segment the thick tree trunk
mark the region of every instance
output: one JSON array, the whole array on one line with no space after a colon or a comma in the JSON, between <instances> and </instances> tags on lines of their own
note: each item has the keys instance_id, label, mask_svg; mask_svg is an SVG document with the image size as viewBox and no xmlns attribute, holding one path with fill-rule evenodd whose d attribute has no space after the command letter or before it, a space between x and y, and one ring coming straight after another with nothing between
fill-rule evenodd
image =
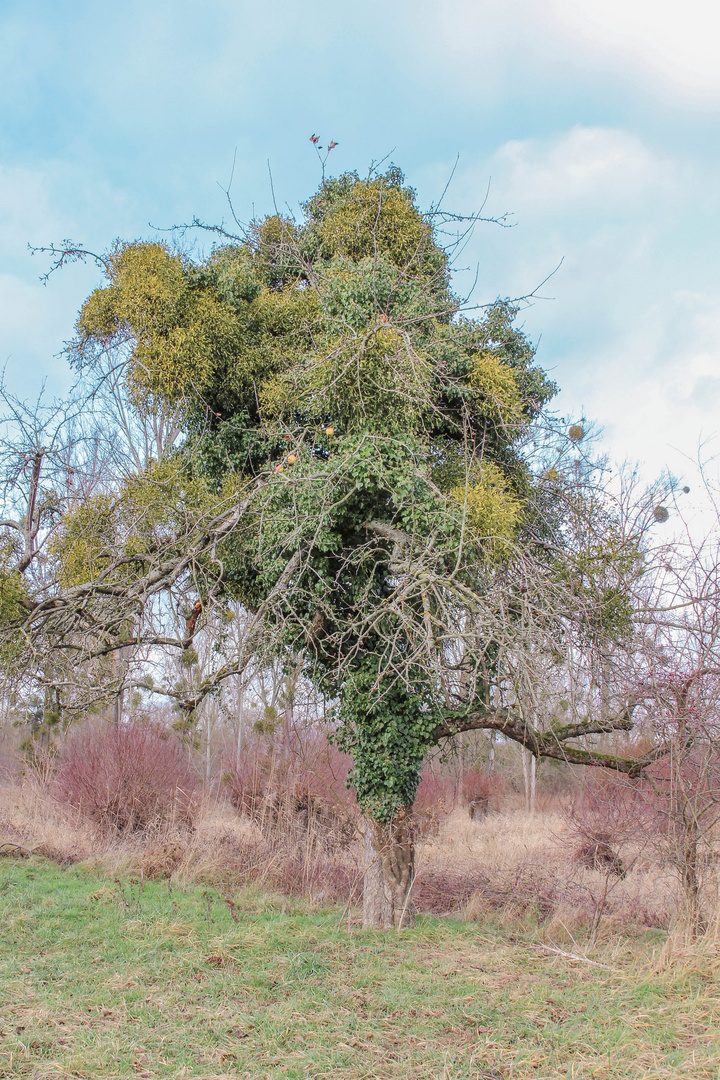
<instances>
[{"instance_id":1,"label":"thick tree trunk","mask_svg":"<svg viewBox=\"0 0 720 1080\"><path fill-rule=\"evenodd\" d=\"M411 893L414 880L414 842L410 810L399 812L390 824L381 824L369 818L365 818L365 848L363 894L363 927L379 929L399 928L411 925L415 919Z\"/></svg>"}]
</instances>

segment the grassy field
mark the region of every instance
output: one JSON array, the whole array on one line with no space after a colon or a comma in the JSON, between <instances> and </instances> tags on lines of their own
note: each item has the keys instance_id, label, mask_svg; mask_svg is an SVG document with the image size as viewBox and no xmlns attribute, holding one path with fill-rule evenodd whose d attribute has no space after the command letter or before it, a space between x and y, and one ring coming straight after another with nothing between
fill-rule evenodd
<instances>
[{"instance_id":1,"label":"grassy field","mask_svg":"<svg viewBox=\"0 0 720 1080\"><path fill-rule=\"evenodd\" d=\"M591 954L604 967L570 960L543 949L540 934L530 923L508 926L422 918L414 929L399 934L363 932L337 908L320 908L245 892L233 894L235 908L218 893L195 885L182 890L170 883L96 877L84 867L61 868L41 859L3 859L0 868L0 1076L44 1078L164 1077L383 1078L604 1078L720 1078L720 963L711 952L658 974L653 962L666 937L649 930Z\"/></svg>"}]
</instances>

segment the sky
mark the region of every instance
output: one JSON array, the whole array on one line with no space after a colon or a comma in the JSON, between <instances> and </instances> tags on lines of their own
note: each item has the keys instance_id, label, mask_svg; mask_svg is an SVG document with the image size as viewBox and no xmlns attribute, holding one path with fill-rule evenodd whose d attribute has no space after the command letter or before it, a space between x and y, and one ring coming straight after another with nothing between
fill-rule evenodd
<instances>
[{"instance_id":1,"label":"sky","mask_svg":"<svg viewBox=\"0 0 720 1080\"><path fill-rule=\"evenodd\" d=\"M62 352L83 299L101 280L94 265L72 265L41 283L49 259L27 249L70 239L100 253L116 240L165 236L161 230L197 218L212 224L228 219L227 185L239 219L298 205L317 188L322 173L309 136L338 141L327 164L332 173L366 168L385 157L402 168L424 208L437 201L451 177L445 208L507 219L478 226L457 261L455 284L471 305L527 296L517 317L537 347L537 360L561 387L554 407L570 421L585 415L602 431L600 446L615 460L638 461L648 477L669 469L680 478L692 472L693 459L720 454L720 138L720 6L710 0L432 0L323 0L246 2L242 0L0 0L0 354L9 388L21 397L66 391L71 378Z\"/></svg>"}]
</instances>

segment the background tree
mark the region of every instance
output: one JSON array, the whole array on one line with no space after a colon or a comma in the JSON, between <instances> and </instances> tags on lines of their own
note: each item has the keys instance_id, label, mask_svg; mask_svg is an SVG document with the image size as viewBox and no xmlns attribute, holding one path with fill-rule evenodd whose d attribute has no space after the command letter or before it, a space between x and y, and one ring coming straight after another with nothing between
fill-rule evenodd
<instances>
[{"instance_id":1,"label":"background tree","mask_svg":"<svg viewBox=\"0 0 720 1080\"><path fill-rule=\"evenodd\" d=\"M691 941L706 928L705 886L715 883L717 825L720 820L720 756L718 749L720 694L720 562L718 549L717 518L707 536L699 537L697 528L688 526L678 505L672 506L675 527L666 545L658 546L657 557L645 576L643 601L633 667L638 699L638 718L647 739L665 750L658 762L647 770L641 786L646 812L654 827L648 831L664 862L676 872L682 889L683 900L676 929ZM707 488L717 516L716 497L709 484Z\"/></svg>"}]
</instances>

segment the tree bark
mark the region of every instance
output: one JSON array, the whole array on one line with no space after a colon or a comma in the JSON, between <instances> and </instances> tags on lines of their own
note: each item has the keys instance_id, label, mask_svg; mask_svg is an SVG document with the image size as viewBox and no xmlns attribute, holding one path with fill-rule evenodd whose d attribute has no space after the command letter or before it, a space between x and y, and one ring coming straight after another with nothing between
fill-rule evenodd
<instances>
[{"instance_id":1,"label":"tree bark","mask_svg":"<svg viewBox=\"0 0 720 1080\"><path fill-rule=\"evenodd\" d=\"M686 909L684 915L688 937L694 941L707 928L702 909L702 884L699 866L699 832L698 823L692 807L690 813L684 812L681 819L683 832L680 841L680 869Z\"/></svg>"},{"instance_id":2,"label":"tree bark","mask_svg":"<svg viewBox=\"0 0 720 1080\"><path fill-rule=\"evenodd\" d=\"M237 737L236 742L236 759L239 765L243 742L244 712L244 687L241 679L238 675L236 690Z\"/></svg>"},{"instance_id":3,"label":"tree bark","mask_svg":"<svg viewBox=\"0 0 720 1080\"><path fill-rule=\"evenodd\" d=\"M363 927L375 929L396 929L412 925L415 914L411 893L414 880L414 842L410 809L398 812L389 824L380 823L369 818L365 819L364 875L363 886Z\"/></svg>"},{"instance_id":4,"label":"tree bark","mask_svg":"<svg viewBox=\"0 0 720 1080\"><path fill-rule=\"evenodd\" d=\"M526 812L530 813L534 813L535 809L536 791L536 778L537 758L525 747L521 747L522 757L525 794L525 804Z\"/></svg>"}]
</instances>

